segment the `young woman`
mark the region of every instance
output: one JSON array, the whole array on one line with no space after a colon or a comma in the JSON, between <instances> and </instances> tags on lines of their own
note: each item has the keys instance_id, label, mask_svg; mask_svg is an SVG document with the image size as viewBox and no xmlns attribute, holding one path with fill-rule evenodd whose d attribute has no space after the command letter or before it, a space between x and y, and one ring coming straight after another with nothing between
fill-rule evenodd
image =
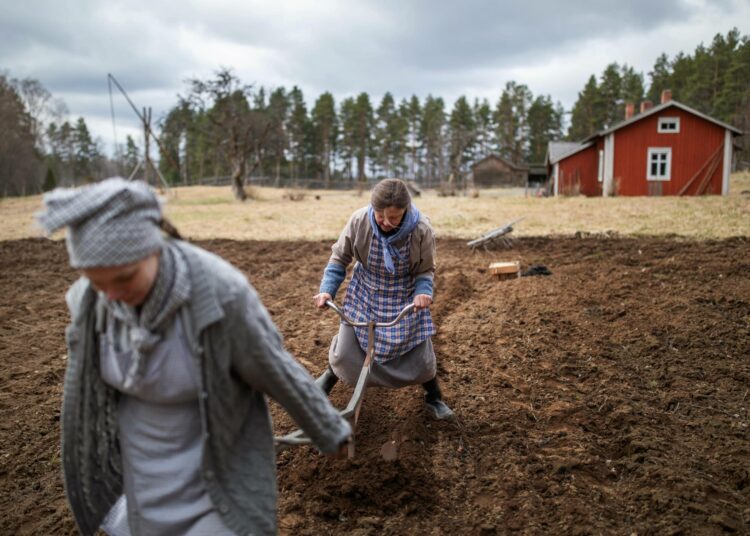
<instances>
[{"instance_id":1,"label":"young woman","mask_svg":"<svg viewBox=\"0 0 750 536\"><path fill-rule=\"evenodd\" d=\"M431 338L435 331L429 310L432 301L435 264L435 238L429 222L412 203L406 184L399 179L386 179L377 184L372 191L370 205L354 212L332 249L332 254L325 269L319 292L313 299L316 306L323 309L327 300L332 300L346 276L346 270L353 259L356 263L343 304L344 312L355 321L390 321L409 303L415 303L417 313L405 316L395 327L378 329L371 379L373 385L389 388L420 384L424 386L426 407L436 419L452 419L455 415L443 400L436 376L436 360ZM356 382L364 360L368 334L367 328L354 328L342 323L338 334L333 338L329 352L329 369L316 381L328 394L339 378L350 385Z\"/></svg>"},{"instance_id":2,"label":"young woman","mask_svg":"<svg viewBox=\"0 0 750 536\"><path fill-rule=\"evenodd\" d=\"M303 368L284 350L281 338L253 288L239 271L213 254L162 233L160 203L145 184L111 179L79 189L59 189L45 196L45 209L38 219L48 232L67 226L67 244L71 265L82 275L65 296L73 319L66 333L69 352L62 416L62 461L67 497L81 533L89 535L102 528L110 534L180 535L271 534L276 533L276 493L273 433L264 393L276 398L324 453L339 453L351 430Z\"/></svg>"}]
</instances>

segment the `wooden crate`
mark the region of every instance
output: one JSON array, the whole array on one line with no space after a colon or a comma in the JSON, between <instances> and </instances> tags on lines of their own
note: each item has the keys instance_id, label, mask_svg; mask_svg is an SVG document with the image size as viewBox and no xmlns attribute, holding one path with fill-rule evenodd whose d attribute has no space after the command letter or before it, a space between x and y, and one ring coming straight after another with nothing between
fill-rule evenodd
<instances>
[{"instance_id":1,"label":"wooden crate","mask_svg":"<svg viewBox=\"0 0 750 536\"><path fill-rule=\"evenodd\" d=\"M489 265L489 273L494 276L500 279L506 279L520 277L520 261L503 261L501 262L494 262Z\"/></svg>"}]
</instances>

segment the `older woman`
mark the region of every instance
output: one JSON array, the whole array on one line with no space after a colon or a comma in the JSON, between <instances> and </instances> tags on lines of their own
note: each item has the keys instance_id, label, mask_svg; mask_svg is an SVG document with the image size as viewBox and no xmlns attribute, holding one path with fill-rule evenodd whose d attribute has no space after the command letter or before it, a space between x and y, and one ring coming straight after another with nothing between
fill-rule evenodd
<instances>
[{"instance_id":1,"label":"older woman","mask_svg":"<svg viewBox=\"0 0 750 536\"><path fill-rule=\"evenodd\" d=\"M240 272L214 254L162 234L160 204L146 185L116 178L79 189L56 190L45 197L46 210L38 219L48 233L65 226L71 266L82 274L66 296L73 321L66 332L69 351L62 416L62 461L67 497L81 533L94 535L100 527L110 534L213 534L274 534L276 530L276 495L273 433L264 393L277 399L324 453L337 453L351 431L304 369L284 350L281 338L253 289Z\"/></svg>"},{"instance_id":2,"label":"older woman","mask_svg":"<svg viewBox=\"0 0 750 536\"><path fill-rule=\"evenodd\" d=\"M343 304L344 312L355 321L391 321L409 302L415 304L418 313L404 317L397 325L390 328L379 328L375 346L375 360L371 374L371 384L392 389L421 383L425 390L426 409L437 419L452 419L455 415L443 400L436 376L436 360L431 338L435 331L429 310L432 301L435 264L435 238L429 222L412 203L406 184L399 179L386 179L377 184L372 191L370 205L354 212L332 249L332 254L325 269L319 292L313 299L316 306L322 309L333 298L346 277L346 270L352 260L356 261L351 280ZM350 385L355 383L364 361L368 335L367 328L354 328L342 323L338 334L334 337L329 350L329 369L316 381L328 394L339 378Z\"/></svg>"}]
</instances>

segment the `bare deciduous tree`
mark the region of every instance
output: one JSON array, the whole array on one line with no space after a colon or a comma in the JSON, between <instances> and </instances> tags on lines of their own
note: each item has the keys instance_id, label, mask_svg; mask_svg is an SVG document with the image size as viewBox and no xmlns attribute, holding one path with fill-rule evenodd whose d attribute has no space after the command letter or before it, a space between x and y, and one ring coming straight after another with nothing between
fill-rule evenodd
<instances>
[{"instance_id":1,"label":"bare deciduous tree","mask_svg":"<svg viewBox=\"0 0 750 536\"><path fill-rule=\"evenodd\" d=\"M261 163L258 155L263 155L263 149L270 127L268 115L261 102L254 98L253 86L245 85L228 69L223 68L216 73L216 78L209 80L189 79L190 92L187 97L179 97L184 104L199 113L204 113L208 120L209 134L215 145L230 161L232 186L236 198L243 201L248 197L244 187L245 177ZM253 164L248 171L248 159L250 155L255 156Z\"/></svg>"},{"instance_id":2,"label":"bare deciduous tree","mask_svg":"<svg viewBox=\"0 0 750 536\"><path fill-rule=\"evenodd\" d=\"M41 150L43 146L44 124L46 117L51 115L51 111L52 95L38 80L29 78L18 80L13 81L16 90L25 105L25 109L29 116L29 125L37 147Z\"/></svg>"},{"instance_id":3,"label":"bare deciduous tree","mask_svg":"<svg viewBox=\"0 0 750 536\"><path fill-rule=\"evenodd\" d=\"M35 146L35 141L31 126L31 118L24 108L24 104L13 83L5 75L0 73L0 137L0 195L24 195L40 191L41 185L40 162Z\"/></svg>"}]
</instances>

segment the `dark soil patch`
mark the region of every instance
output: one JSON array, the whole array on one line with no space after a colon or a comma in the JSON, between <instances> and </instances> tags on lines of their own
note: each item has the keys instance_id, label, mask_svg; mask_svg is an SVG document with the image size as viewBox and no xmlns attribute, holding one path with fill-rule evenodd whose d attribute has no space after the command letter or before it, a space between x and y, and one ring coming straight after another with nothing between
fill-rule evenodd
<instances>
[{"instance_id":1,"label":"dark soil patch","mask_svg":"<svg viewBox=\"0 0 750 536\"><path fill-rule=\"evenodd\" d=\"M519 239L511 250L472 254L461 241L439 241L439 269L433 313L439 329L435 342L445 396L460 417L457 424L431 422L423 410L420 389L367 392L353 460L329 460L304 447L279 455L280 527L285 534L713 534L750 532L750 444L748 435L750 395L750 244L745 238L704 242L667 239L587 238ZM64 498L59 465L59 410L65 364L64 329L68 318L62 295L76 275L68 268L64 244L42 240L0 242L0 534L64 534L76 532ZM311 301L329 252L329 243L236 242L223 240L200 243L233 262L248 275L283 333L288 347L313 374L325 368L329 340L338 327L333 313L315 311ZM494 281L485 270L490 261L515 260L548 266L553 275ZM394 439L400 443L399 460L387 463L379 455L381 444ZM351 392L338 385L331 398L341 407ZM291 427L278 408L273 408L281 431Z\"/></svg>"}]
</instances>

